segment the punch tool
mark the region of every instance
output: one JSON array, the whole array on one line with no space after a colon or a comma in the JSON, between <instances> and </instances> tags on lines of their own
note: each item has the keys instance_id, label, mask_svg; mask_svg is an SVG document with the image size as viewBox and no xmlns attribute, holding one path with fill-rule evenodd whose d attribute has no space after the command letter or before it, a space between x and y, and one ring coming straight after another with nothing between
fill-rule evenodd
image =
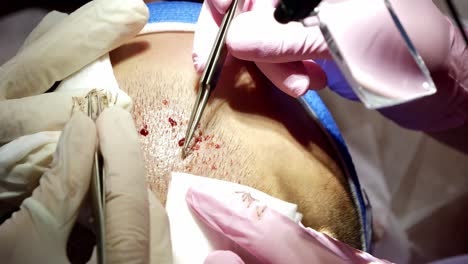
<instances>
[{"instance_id":1,"label":"punch tool","mask_svg":"<svg viewBox=\"0 0 468 264\"><path fill-rule=\"evenodd\" d=\"M215 88L225 60L228 52L225 43L227 32L230 24L236 13L238 2L240 0L234 0L224 16L217 35L205 68L200 80L199 90L191 115L188 125L182 150L182 157L185 158L188 153L189 146L209 99L212 92Z\"/></svg>"},{"instance_id":2,"label":"punch tool","mask_svg":"<svg viewBox=\"0 0 468 264\"><path fill-rule=\"evenodd\" d=\"M97 255L97 260L99 264L106 264L105 247L105 191L104 176L105 178L103 167L103 159L98 146L94 154L93 168L91 182L91 193L93 217L95 226L96 233ZM92 93L88 95L88 116L95 121L102 111L102 99L100 95Z\"/></svg>"}]
</instances>

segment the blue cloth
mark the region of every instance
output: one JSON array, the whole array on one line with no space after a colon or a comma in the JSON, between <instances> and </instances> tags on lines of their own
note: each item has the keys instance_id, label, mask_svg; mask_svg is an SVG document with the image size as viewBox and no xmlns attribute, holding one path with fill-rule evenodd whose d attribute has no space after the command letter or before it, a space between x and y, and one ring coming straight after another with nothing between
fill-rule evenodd
<instances>
[{"instance_id":1,"label":"blue cloth","mask_svg":"<svg viewBox=\"0 0 468 264\"><path fill-rule=\"evenodd\" d=\"M147 3L149 11L149 18L148 23L167 22L180 22L194 24L197 22L201 8L201 4L197 3L173 1L175 2L157 2Z\"/></svg>"},{"instance_id":2,"label":"blue cloth","mask_svg":"<svg viewBox=\"0 0 468 264\"><path fill-rule=\"evenodd\" d=\"M318 94L314 91L309 91L303 98L310 108L314 116L318 119L329 134L331 139L339 152L346 172L355 203L359 213L362 229L364 243L363 248L366 252L370 250L371 235L370 220L370 210L368 210L368 205L367 200L364 196L350 155L347 148L344 140L332 116ZM147 4L150 11L149 23L166 22L175 22L196 23L201 9L201 3L184 2L175 1L173 2L155 2ZM345 80L335 64L331 62L320 61L327 75L329 82L329 86L337 86L346 88L350 86Z\"/></svg>"}]
</instances>

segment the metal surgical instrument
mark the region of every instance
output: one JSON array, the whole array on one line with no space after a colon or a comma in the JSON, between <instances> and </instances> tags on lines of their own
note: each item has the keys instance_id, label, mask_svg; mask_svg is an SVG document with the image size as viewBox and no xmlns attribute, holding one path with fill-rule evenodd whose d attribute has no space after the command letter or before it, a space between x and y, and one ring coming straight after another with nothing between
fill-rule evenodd
<instances>
[{"instance_id":1,"label":"metal surgical instrument","mask_svg":"<svg viewBox=\"0 0 468 264\"><path fill-rule=\"evenodd\" d=\"M97 255L98 263L102 264L106 263L105 252L105 216L104 211L105 207L104 172L102 164L104 163L98 145L94 155L93 168L91 182L91 191L92 207L96 232L97 248ZM91 93L87 95L88 103L88 115L94 122L102 111L102 97L97 93Z\"/></svg>"},{"instance_id":2,"label":"metal surgical instrument","mask_svg":"<svg viewBox=\"0 0 468 264\"><path fill-rule=\"evenodd\" d=\"M225 43L227 32L230 24L236 12L238 3L239 0L234 0L224 16L217 35L205 68L200 80L199 91L191 115L188 125L182 150L182 157L185 158L187 154L188 147L196 129L199 123L204 110L208 102L210 96L216 85L227 55L227 49Z\"/></svg>"}]
</instances>

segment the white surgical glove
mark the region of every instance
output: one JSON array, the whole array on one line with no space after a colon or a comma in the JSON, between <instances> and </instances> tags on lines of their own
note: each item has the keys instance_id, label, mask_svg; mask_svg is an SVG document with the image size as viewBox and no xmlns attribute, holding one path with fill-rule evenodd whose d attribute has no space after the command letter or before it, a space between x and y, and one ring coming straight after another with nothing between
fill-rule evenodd
<instances>
[{"instance_id":1,"label":"white surgical glove","mask_svg":"<svg viewBox=\"0 0 468 264\"><path fill-rule=\"evenodd\" d=\"M104 160L106 199L106 252L109 263L150 263L172 263L172 253L167 215L161 204L151 193L147 193L145 171L135 127L130 114L118 107L112 107L101 114L95 124L82 113L75 113L62 133L51 168L41 177L40 184L33 193L32 197L25 199L19 212L16 213L0 227L0 259L6 263L68 263L66 252L66 243L72 228L77 218L80 207L89 187L93 158L97 137ZM90 262L95 264L95 257Z\"/></svg>"},{"instance_id":2,"label":"white surgical glove","mask_svg":"<svg viewBox=\"0 0 468 264\"><path fill-rule=\"evenodd\" d=\"M97 135L94 123L82 113L76 113L65 127L60 139L50 168L41 178L39 186L35 189L31 197L24 200L19 211L13 214L0 228L0 258L3 263L67 263L66 242L77 217L82 202L89 188L93 161L93 154L95 150Z\"/></svg>"},{"instance_id":3,"label":"white surgical glove","mask_svg":"<svg viewBox=\"0 0 468 264\"><path fill-rule=\"evenodd\" d=\"M97 127L100 147L104 160L104 166L106 178L106 230L107 254L109 263L172 263L172 252L168 219L165 209L161 204L146 187L146 175L137 133L131 114L117 107L113 107L103 112L96 123Z\"/></svg>"},{"instance_id":4,"label":"white surgical glove","mask_svg":"<svg viewBox=\"0 0 468 264\"><path fill-rule=\"evenodd\" d=\"M147 21L148 11L142 0L94 0L68 16L57 12L50 12L28 37L17 55L0 67L0 144L13 141L0 147L0 215L16 205L36 187L40 176L47 169L61 129L70 117L73 105L72 96L83 96L93 88L109 90L109 82L102 81L91 76L94 69L106 67L112 73L107 55L109 51L119 46L137 34ZM130 98L123 92L118 90L118 105L130 107ZM55 82L65 79L55 93L45 93Z\"/></svg>"}]
</instances>

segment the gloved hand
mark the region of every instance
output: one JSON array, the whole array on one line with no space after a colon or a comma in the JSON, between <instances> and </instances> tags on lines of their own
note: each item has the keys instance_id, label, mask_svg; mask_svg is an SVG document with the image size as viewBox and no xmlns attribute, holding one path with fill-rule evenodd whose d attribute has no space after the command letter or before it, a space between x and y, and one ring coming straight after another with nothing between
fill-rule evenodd
<instances>
[{"instance_id":1,"label":"gloved hand","mask_svg":"<svg viewBox=\"0 0 468 264\"><path fill-rule=\"evenodd\" d=\"M113 107L104 111L95 123L82 113L75 113L61 135L51 168L41 177L40 184L29 198L25 199L19 210L0 227L0 258L6 263L68 263L65 248L68 237L76 219L84 197L89 187L95 147L99 136L99 144L104 160L104 169L106 173L106 249L109 263L148 263L151 237L151 259L161 260L161 263L171 263L171 251L168 222L164 209L157 200L152 202L151 211L148 211L148 201L145 183L145 171L135 127L129 113L117 107ZM150 231L149 216L154 224Z\"/></svg>"},{"instance_id":2,"label":"gloved hand","mask_svg":"<svg viewBox=\"0 0 468 264\"><path fill-rule=\"evenodd\" d=\"M45 93L54 83L70 76L136 35L146 23L148 16L148 10L142 0L95 0L85 5L70 15L54 12L48 14L28 37L17 55L0 67L0 145L13 140L13 141L0 147L0 203L6 202L17 206L37 186L39 178L48 167L60 133L64 125L71 116L74 96L84 96L92 89L107 89L107 83L84 84L71 92L61 92ZM124 92L119 91L117 104L129 107L131 100Z\"/></svg>"},{"instance_id":3,"label":"gloved hand","mask_svg":"<svg viewBox=\"0 0 468 264\"><path fill-rule=\"evenodd\" d=\"M90 179L94 153L97 141L96 127L90 118L81 113L76 113L71 119L64 129L59 141L55 155L50 169L41 177L40 184L34 191L31 197L24 200L19 211L14 213L10 219L0 226L0 257L4 263L67 263L65 248L67 239L77 217L81 204L90 185Z\"/></svg>"},{"instance_id":4,"label":"gloved hand","mask_svg":"<svg viewBox=\"0 0 468 264\"><path fill-rule=\"evenodd\" d=\"M327 80L325 73L315 62L305 59L318 58L328 58L329 56L326 45L318 28L306 29L299 23L290 23L286 25L281 25L274 20L273 14L275 0L246 0L239 2L239 15L233 19L227 35L226 43L231 55L244 60L253 61L266 77L270 79L274 85L291 96L298 97L302 95L309 89L317 89L325 87ZM228 0L206 0L203 4L195 32L192 57L196 70L201 73L204 68L224 14L229 7L232 1Z\"/></svg>"},{"instance_id":5,"label":"gloved hand","mask_svg":"<svg viewBox=\"0 0 468 264\"><path fill-rule=\"evenodd\" d=\"M364 252L357 250L326 235L307 228L302 227L284 216L266 206L256 199L243 199L239 194L233 193L232 202L228 205L224 204L202 191L192 188L187 192L186 200L193 213L205 224L210 228L229 238L256 258L259 263L378 263L390 263L384 260L380 260ZM245 263L242 259L234 253L229 251L215 251L206 258L205 263Z\"/></svg>"},{"instance_id":6,"label":"gloved hand","mask_svg":"<svg viewBox=\"0 0 468 264\"><path fill-rule=\"evenodd\" d=\"M468 83L467 65L468 52L459 32L440 12L431 1L422 0L410 1L393 0L392 3L402 23L427 66L438 89L436 94L405 104L384 109L382 113L403 127L427 131L437 131L450 129L463 125L467 119L468 107L468 94L466 90ZM299 96L306 92L308 88L317 88L323 86L323 74L314 66L314 70L305 71L303 66L311 62L307 59L330 59L330 55L327 51L326 45L318 27L303 27L300 23L278 24L273 17L274 5L272 1L261 1L247 0L242 7L243 13L234 18L227 36L228 49L234 57L255 62L265 75L278 87L293 96ZM329 24L340 24L344 21L350 21L347 25L352 31L354 37L341 41L337 46L354 48L357 54L368 52L373 56L357 56L359 65L381 68L383 74L389 74L392 67L399 67L393 63L395 58L401 58L406 48L395 44L398 34L393 34L394 30L388 30L388 23L382 23L382 16L373 15L387 10L377 10L369 11L369 7L377 3L372 0L354 0L350 1L330 1L320 6L322 12L327 12ZM220 20L231 1L215 0L208 0L204 3L195 35L193 52L194 64L199 71L203 69ZM329 80L329 86L340 94L353 98L355 96L342 81ZM403 71L404 75L394 77L395 80L410 80L417 77ZM382 26L382 29L370 34L365 25ZM339 40L343 36L334 36ZM406 62L400 66L405 68ZM375 82L380 83L377 77Z\"/></svg>"},{"instance_id":7,"label":"gloved hand","mask_svg":"<svg viewBox=\"0 0 468 264\"><path fill-rule=\"evenodd\" d=\"M113 107L104 111L96 122L101 151L104 159L104 166L106 177L106 235L108 263L172 263L172 251L170 239L168 218L164 208L150 190L146 191L146 173L141 152L137 132L131 114L118 107Z\"/></svg>"}]
</instances>

